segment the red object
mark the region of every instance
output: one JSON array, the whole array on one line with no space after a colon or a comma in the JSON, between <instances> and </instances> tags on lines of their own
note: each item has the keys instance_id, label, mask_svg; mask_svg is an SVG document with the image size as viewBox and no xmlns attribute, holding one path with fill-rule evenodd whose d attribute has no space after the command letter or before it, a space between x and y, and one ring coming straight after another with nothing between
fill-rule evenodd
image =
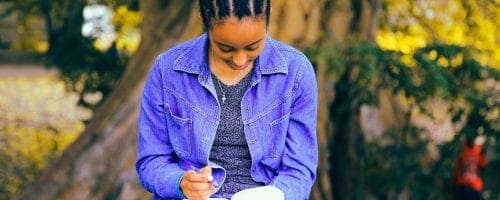
<instances>
[{"instance_id":1,"label":"red object","mask_svg":"<svg viewBox=\"0 0 500 200\"><path fill-rule=\"evenodd\" d=\"M481 178L478 173L479 169L485 167L488 161L486 156L481 153L482 146L476 145L470 146L464 145L463 149L460 153L457 161L456 162L456 166L454 174L454 183L459 186L468 186L472 188L477 191L481 191L483 187L483 182Z\"/></svg>"}]
</instances>

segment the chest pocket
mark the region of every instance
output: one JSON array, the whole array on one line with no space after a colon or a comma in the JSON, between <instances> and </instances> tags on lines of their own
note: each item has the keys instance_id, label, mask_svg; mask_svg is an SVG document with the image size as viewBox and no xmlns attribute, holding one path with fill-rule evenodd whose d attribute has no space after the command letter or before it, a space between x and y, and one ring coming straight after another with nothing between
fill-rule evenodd
<instances>
[{"instance_id":1,"label":"chest pocket","mask_svg":"<svg viewBox=\"0 0 500 200\"><path fill-rule=\"evenodd\" d=\"M283 152L285 147L285 143L287 135L289 122L290 114L291 113L288 113L283 116L273 121L269 124L271 131L271 139L272 139L270 156L271 158L275 158L280 157Z\"/></svg>"},{"instance_id":2,"label":"chest pocket","mask_svg":"<svg viewBox=\"0 0 500 200\"><path fill-rule=\"evenodd\" d=\"M187 118L182 118L177 116L173 114L169 106L166 106L166 110L168 111L166 115L166 119L168 135L172 146L174 150L179 157L184 158L191 156L191 142L193 129L192 120Z\"/></svg>"}]
</instances>

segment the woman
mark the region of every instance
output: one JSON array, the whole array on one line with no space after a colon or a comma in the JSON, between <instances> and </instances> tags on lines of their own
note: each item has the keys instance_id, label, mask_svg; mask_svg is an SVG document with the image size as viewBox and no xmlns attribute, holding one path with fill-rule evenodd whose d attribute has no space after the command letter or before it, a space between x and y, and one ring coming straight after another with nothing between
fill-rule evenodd
<instances>
[{"instance_id":1,"label":"woman","mask_svg":"<svg viewBox=\"0 0 500 200\"><path fill-rule=\"evenodd\" d=\"M298 51L267 36L267 30L271 8L269 0L200 0L199 5L202 19L207 33L179 45L161 54L155 61L143 91L139 121L138 157L136 167L141 182L146 189L154 194L154 199L206 199L210 197L229 198L237 192L249 188L264 186L275 188L284 193L286 199L307 199L316 174L317 162L316 122L317 108L317 87L313 68L305 56Z\"/></svg>"}]
</instances>

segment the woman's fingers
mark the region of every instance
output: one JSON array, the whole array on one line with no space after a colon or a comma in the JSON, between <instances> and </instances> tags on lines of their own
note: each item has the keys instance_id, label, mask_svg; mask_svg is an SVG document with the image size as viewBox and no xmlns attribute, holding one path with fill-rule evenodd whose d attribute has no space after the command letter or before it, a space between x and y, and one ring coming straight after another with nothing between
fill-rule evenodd
<instances>
[{"instance_id":1,"label":"woman's fingers","mask_svg":"<svg viewBox=\"0 0 500 200\"><path fill-rule=\"evenodd\" d=\"M214 179L213 178L210 172L209 174L206 173L198 173L192 170L190 170L185 173L183 178L186 179L191 182L210 182Z\"/></svg>"},{"instance_id":2,"label":"woman's fingers","mask_svg":"<svg viewBox=\"0 0 500 200\"><path fill-rule=\"evenodd\" d=\"M194 191L209 191L213 189L213 187L211 183L202 183L196 182L192 182L187 185L187 189Z\"/></svg>"},{"instance_id":3,"label":"woman's fingers","mask_svg":"<svg viewBox=\"0 0 500 200\"><path fill-rule=\"evenodd\" d=\"M211 168L207 166L203 168L198 172L191 170L185 172L181 181L180 187L185 196L189 199L208 199L214 190L212 183L213 178L211 174Z\"/></svg>"},{"instance_id":4,"label":"woman's fingers","mask_svg":"<svg viewBox=\"0 0 500 200\"><path fill-rule=\"evenodd\" d=\"M209 199L212 192L213 191L193 191L195 192L190 192L190 194L185 194L186 197L190 200L205 200Z\"/></svg>"},{"instance_id":5,"label":"woman's fingers","mask_svg":"<svg viewBox=\"0 0 500 200\"><path fill-rule=\"evenodd\" d=\"M212 172L212 168L210 166L206 166L200 169L200 173L205 174L211 174Z\"/></svg>"}]
</instances>

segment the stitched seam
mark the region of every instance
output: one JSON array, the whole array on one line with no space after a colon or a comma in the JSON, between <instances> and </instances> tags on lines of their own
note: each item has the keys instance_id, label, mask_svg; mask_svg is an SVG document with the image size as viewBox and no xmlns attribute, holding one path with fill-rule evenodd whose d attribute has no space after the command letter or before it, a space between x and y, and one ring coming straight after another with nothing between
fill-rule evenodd
<instances>
[{"instance_id":1,"label":"stitched seam","mask_svg":"<svg viewBox=\"0 0 500 200\"><path fill-rule=\"evenodd\" d=\"M306 67L304 67L304 63L302 61L299 69L297 73L296 80L295 78L294 85L292 91L297 91L299 88L299 84L302 80L304 76L303 77L304 73L304 70L306 70ZM296 95L298 94L294 92L295 96Z\"/></svg>"},{"instance_id":2,"label":"stitched seam","mask_svg":"<svg viewBox=\"0 0 500 200\"><path fill-rule=\"evenodd\" d=\"M288 48L278 47L278 50L292 53L297 54L303 56L303 53L302 53L297 50L292 48Z\"/></svg>"},{"instance_id":3,"label":"stitched seam","mask_svg":"<svg viewBox=\"0 0 500 200\"><path fill-rule=\"evenodd\" d=\"M270 106L267 107L270 108L265 110L261 112L260 112L255 116L254 117L244 121L244 124L250 124L256 122L256 121L270 113L273 109L286 102L286 100L290 98L291 97L293 92L294 92L292 88L292 91L286 94L284 97L280 98L279 99L278 101Z\"/></svg>"},{"instance_id":4,"label":"stitched seam","mask_svg":"<svg viewBox=\"0 0 500 200\"><path fill-rule=\"evenodd\" d=\"M171 94L176 98L180 100L184 103L190 108L197 113L201 114L203 117L207 117L207 114L201 109L191 104L188 100L183 97L178 93L168 88L164 88L164 90Z\"/></svg>"},{"instance_id":5,"label":"stitched seam","mask_svg":"<svg viewBox=\"0 0 500 200\"><path fill-rule=\"evenodd\" d=\"M299 77L303 77L299 74L301 73L298 73L294 81L293 86L291 91L287 93L286 94L284 97L278 98L280 99L270 106L266 106L270 109L267 109L263 111L258 113L256 116L242 122L246 124L244 125L253 123L270 113L273 109L281 105L286 102L289 98L291 98L298 88L298 82Z\"/></svg>"},{"instance_id":6,"label":"stitched seam","mask_svg":"<svg viewBox=\"0 0 500 200\"><path fill-rule=\"evenodd\" d=\"M291 113L292 112L288 112L283 116L282 116L275 120L270 123L269 124L270 133L272 134L272 137L276 137L273 131L273 127L276 127L276 125L283 123L285 119L289 118ZM272 151L271 150L270 157L273 158L277 158L277 148L275 143L272 143L271 147Z\"/></svg>"},{"instance_id":7,"label":"stitched seam","mask_svg":"<svg viewBox=\"0 0 500 200\"><path fill-rule=\"evenodd\" d=\"M286 114L275 120L270 123L270 126L274 126L280 123L285 119L290 116L291 112L287 112Z\"/></svg>"}]
</instances>

